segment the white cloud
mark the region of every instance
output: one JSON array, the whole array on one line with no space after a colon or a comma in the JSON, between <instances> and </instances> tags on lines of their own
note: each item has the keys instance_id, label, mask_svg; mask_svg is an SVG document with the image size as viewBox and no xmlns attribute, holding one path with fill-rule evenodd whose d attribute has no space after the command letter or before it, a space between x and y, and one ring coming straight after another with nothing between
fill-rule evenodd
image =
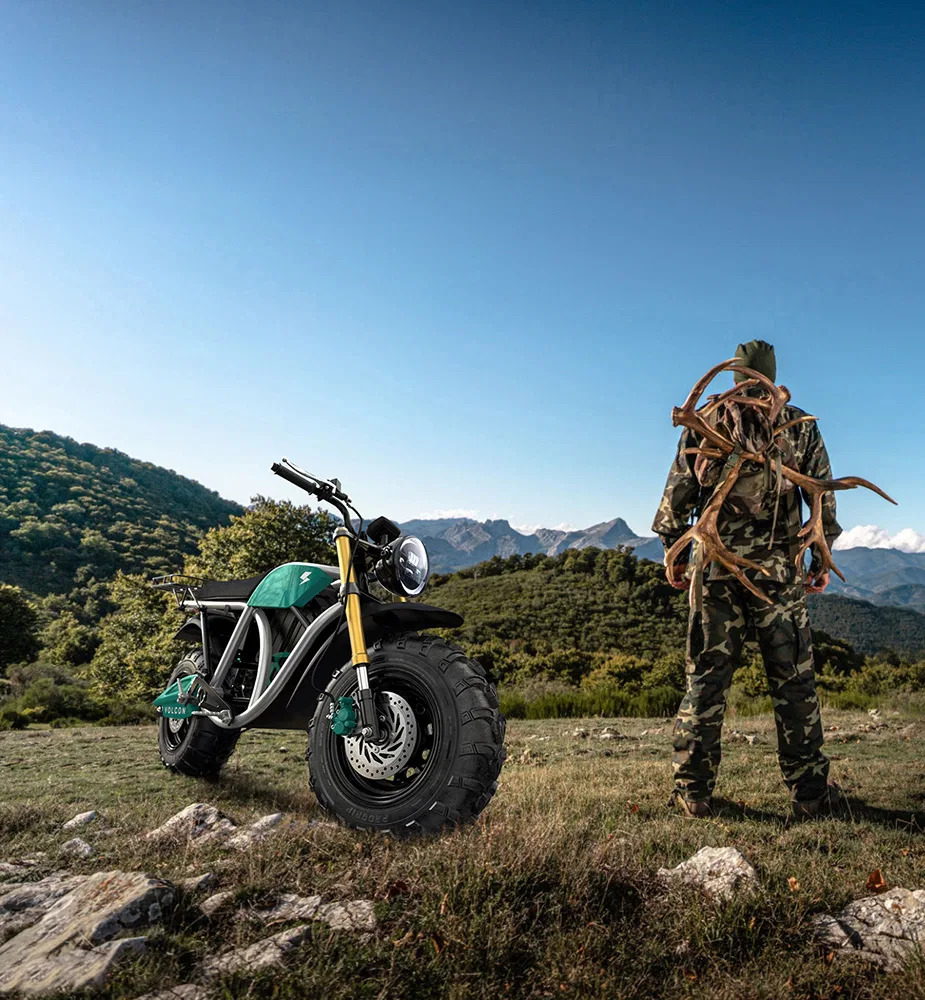
<instances>
[{"instance_id":1,"label":"white cloud","mask_svg":"<svg viewBox=\"0 0 925 1000\"><path fill-rule=\"evenodd\" d=\"M891 548L906 552L925 552L925 536L911 528L906 528L891 536L886 530L874 525L860 525L844 532L834 544L833 549L842 550L857 547L882 548Z\"/></svg>"}]
</instances>

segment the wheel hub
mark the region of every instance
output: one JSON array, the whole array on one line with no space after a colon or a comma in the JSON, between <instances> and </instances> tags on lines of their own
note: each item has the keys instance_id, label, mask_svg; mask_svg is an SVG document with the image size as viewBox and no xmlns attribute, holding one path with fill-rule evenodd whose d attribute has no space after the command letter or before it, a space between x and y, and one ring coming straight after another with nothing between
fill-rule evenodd
<instances>
[{"instance_id":1,"label":"wheel hub","mask_svg":"<svg viewBox=\"0 0 925 1000\"><path fill-rule=\"evenodd\" d=\"M179 732L188 720L184 718L170 718L167 720L170 731L175 734Z\"/></svg>"},{"instance_id":2,"label":"wheel hub","mask_svg":"<svg viewBox=\"0 0 925 1000\"><path fill-rule=\"evenodd\" d=\"M391 692L382 691L377 699L380 711L384 716L382 727L386 735L381 743L371 743L361 736L347 738L344 742L347 759L354 771L366 778L381 779L393 777L406 767L412 756L417 742L418 726L413 712L408 702L400 696Z\"/></svg>"}]
</instances>

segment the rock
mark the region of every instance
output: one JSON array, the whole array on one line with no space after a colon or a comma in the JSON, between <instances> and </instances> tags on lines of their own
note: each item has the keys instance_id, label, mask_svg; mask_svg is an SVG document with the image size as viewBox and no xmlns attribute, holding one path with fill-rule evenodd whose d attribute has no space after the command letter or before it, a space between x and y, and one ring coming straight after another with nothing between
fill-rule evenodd
<instances>
[{"instance_id":1,"label":"rock","mask_svg":"<svg viewBox=\"0 0 925 1000\"><path fill-rule=\"evenodd\" d=\"M233 821L212 805L201 803L193 803L174 815L159 827L147 833L147 839L157 842L176 840L185 840L200 846L226 838L235 832L237 828Z\"/></svg>"},{"instance_id":2,"label":"rock","mask_svg":"<svg viewBox=\"0 0 925 1000\"><path fill-rule=\"evenodd\" d=\"M254 911L250 917L265 923L284 922L299 920L316 920L324 922L336 930L369 931L375 930L377 925L373 901L363 899L345 902L322 903L320 896L301 897L294 894L283 894L273 908Z\"/></svg>"},{"instance_id":3,"label":"rock","mask_svg":"<svg viewBox=\"0 0 925 1000\"><path fill-rule=\"evenodd\" d=\"M219 878L217 874L209 872L201 875L183 879L179 884L180 888L187 894L192 894L213 888L218 882Z\"/></svg>"},{"instance_id":4,"label":"rock","mask_svg":"<svg viewBox=\"0 0 925 1000\"><path fill-rule=\"evenodd\" d=\"M21 859L21 860L6 862L0 862L0 875L12 874L19 875L36 866L40 862L30 859Z\"/></svg>"},{"instance_id":5,"label":"rock","mask_svg":"<svg viewBox=\"0 0 925 1000\"><path fill-rule=\"evenodd\" d=\"M75 837L61 845L60 849L62 853L79 858L89 858L95 853L94 848L87 842L81 838Z\"/></svg>"},{"instance_id":6,"label":"rock","mask_svg":"<svg viewBox=\"0 0 925 1000\"><path fill-rule=\"evenodd\" d=\"M837 956L852 955L877 964L889 971L896 971L912 954L925 951L925 890L912 891L902 888L895 888L885 893L850 902L837 916L822 914L814 917L815 933L820 943L836 952Z\"/></svg>"},{"instance_id":7,"label":"rock","mask_svg":"<svg viewBox=\"0 0 925 1000\"><path fill-rule=\"evenodd\" d=\"M750 745L762 744L768 742L761 734L755 733L746 733L733 729L722 737L725 743L746 743Z\"/></svg>"},{"instance_id":8,"label":"rock","mask_svg":"<svg viewBox=\"0 0 925 1000\"><path fill-rule=\"evenodd\" d=\"M234 895L234 891L230 890L226 890L215 894L209 897L201 903L199 908L205 915L210 917L228 902Z\"/></svg>"},{"instance_id":9,"label":"rock","mask_svg":"<svg viewBox=\"0 0 925 1000\"><path fill-rule=\"evenodd\" d=\"M67 876L60 872L38 882L32 883L9 884L0 888L0 942L38 922L56 900L69 893L89 877L83 875Z\"/></svg>"},{"instance_id":10,"label":"rock","mask_svg":"<svg viewBox=\"0 0 925 1000\"><path fill-rule=\"evenodd\" d=\"M625 739L626 737L618 731L612 727L607 727L597 736L601 740L616 740Z\"/></svg>"},{"instance_id":11,"label":"rock","mask_svg":"<svg viewBox=\"0 0 925 1000\"><path fill-rule=\"evenodd\" d=\"M94 809L86 812L78 814L62 825L62 830L70 830L87 824L93 821L97 817L97 813Z\"/></svg>"},{"instance_id":12,"label":"rock","mask_svg":"<svg viewBox=\"0 0 925 1000\"><path fill-rule=\"evenodd\" d=\"M283 819L283 813L273 813L260 818L249 827L236 833L227 841L226 846L233 849L243 850L266 839L270 833Z\"/></svg>"},{"instance_id":13,"label":"rock","mask_svg":"<svg viewBox=\"0 0 925 1000\"><path fill-rule=\"evenodd\" d=\"M210 994L202 985L187 983L168 988L159 992L146 994L136 1000L207 1000Z\"/></svg>"},{"instance_id":14,"label":"rock","mask_svg":"<svg viewBox=\"0 0 925 1000\"><path fill-rule=\"evenodd\" d=\"M730 847L721 848L705 847L691 858L672 869L659 869L658 874L664 878L679 881L698 887L711 898L718 900L727 900L741 892L750 892L757 888L758 880L755 870L737 849Z\"/></svg>"},{"instance_id":15,"label":"rock","mask_svg":"<svg viewBox=\"0 0 925 1000\"><path fill-rule=\"evenodd\" d=\"M299 946L311 933L311 925L302 925L279 933L243 949L236 949L207 959L203 967L204 976L211 977L240 971L253 972L267 967L281 964L286 954Z\"/></svg>"},{"instance_id":16,"label":"rock","mask_svg":"<svg viewBox=\"0 0 925 1000\"><path fill-rule=\"evenodd\" d=\"M869 717L875 720L879 720L881 716L880 717L880 712L878 708L873 708L868 711Z\"/></svg>"},{"instance_id":17,"label":"rock","mask_svg":"<svg viewBox=\"0 0 925 1000\"><path fill-rule=\"evenodd\" d=\"M136 953L145 947L146 937L118 938L127 931L142 928L160 920L164 909L173 903L174 891L170 883L136 872L109 871L78 878L80 882L64 894L54 898L37 921L0 946L0 993L18 991L28 995L79 990L92 986L101 986L113 966L126 955ZM2 898L5 905L9 903L9 893Z\"/></svg>"},{"instance_id":18,"label":"rock","mask_svg":"<svg viewBox=\"0 0 925 1000\"><path fill-rule=\"evenodd\" d=\"M573 730L572 735L575 738L586 739L589 735L588 730L580 727Z\"/></svg>"}]
</instances>

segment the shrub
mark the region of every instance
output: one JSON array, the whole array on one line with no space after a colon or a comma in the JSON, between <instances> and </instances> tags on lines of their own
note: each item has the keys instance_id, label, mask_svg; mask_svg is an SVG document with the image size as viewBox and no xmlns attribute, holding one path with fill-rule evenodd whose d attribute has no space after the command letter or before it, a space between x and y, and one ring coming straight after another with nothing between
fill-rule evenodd
<instances>
[{"instance_id":1,"label":"shrub","mask_svg":"<svg viewBox=\"0 0 925 1000\"><path fill-rule=\"evenodd\" d=\"M588 687L563 688L547 690L530 697L521 689L503 690L500 699L502 713L510 718L539 719L588 717L642 717L671 715L675 713L683 695L675 688L664 686L636 693L631 693L612 684L599 683Z\"/></svg>"},{"instance_id":2,"label":"shrub","mask_svg":"<svg viewBox=\"0 0 925 1000\"><path fill-rule=\"evenodd\" d=\"M10 705L0 707L0 730L20 730L25 729L29 722L29 717L16 709Z\"/></svg>"}]
</instances>

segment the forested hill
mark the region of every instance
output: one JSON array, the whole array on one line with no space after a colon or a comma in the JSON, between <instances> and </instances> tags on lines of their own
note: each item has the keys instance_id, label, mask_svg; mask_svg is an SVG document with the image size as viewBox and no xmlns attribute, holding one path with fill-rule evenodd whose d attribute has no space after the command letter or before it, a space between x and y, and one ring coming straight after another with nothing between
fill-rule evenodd
<instances>
[{"instance_id":1,"label":"forested hill","mask_svg":"<svg viewBox=\"0 0 925 1000\"><path fill-rule=\"evenodd\" d=\"M453 574L435 577L427 592L427 601L460 612L467 621L456 634L471 646L498 645L513 653L520 650L536 654L572 649L584 651L618 650L653 659L684 648L687 611L687 595L673 590L665 581L663 567L623 550L582 549L551 557L542 555L499 558ZM925 616L906 609L877 607L862 601L827 595L810 597L812 628L849 641L866 654L888 649L915 656L925 651Z\"/></svg>"},{"instance_id":2,"label":"forested hill","mask_svg":"<svg viewBox=\"0 0 925 1000\"><path fill-rule=\"evenodd\" d=\"M925 615L909 608L875 605L866 601L828 593L824 595L809 595L808 602L812 627L850 642L860 653L871 654L886 649L917 656L925 652Z\"/></svg>"},{"instance_id":3,"label":"forested hill","mask_svg":"<svg viewBox=\"0 0 925 1000\"><path fill-rule=\"evenodd\" d=\"M553 556L539 555L498 558L450 575L435 577L426 593L426 601L462 613L466 623L453 634L472 647L497 644L515 652L544 653L571 649L588 653L604 650L620 650L653 659L683 647L686 627L686 596L667 585L662 567L648 560L638 560L629 551L588 548Z\"/></svg>"},{"instance_id":4,"label":"forested hill","mask_svg":"<svg viewBox=\"0 0 925 1000\"><path fill-rule=\"evenodd\" d=\"M228 522L229 515L243 512L243 508L192 480L164 468L132 458L116 450L101 448L52 433L0 426L0 582L18 585L38 594L66 593L91 578L106 579L120 569L130 572L168 572L180 566L184 554L195 551L197 538L208 528Z\"/></svg>"}]
</instances>

